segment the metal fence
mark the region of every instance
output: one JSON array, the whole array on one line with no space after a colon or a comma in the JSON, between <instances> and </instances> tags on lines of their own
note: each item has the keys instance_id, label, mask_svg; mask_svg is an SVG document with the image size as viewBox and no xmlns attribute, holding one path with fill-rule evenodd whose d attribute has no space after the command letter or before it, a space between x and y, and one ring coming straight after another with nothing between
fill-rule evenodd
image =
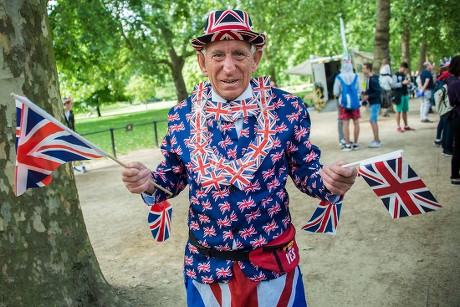
<instances>
[{"instance_id":1,"label":"metal fence","mask_svg":"<svg viewBox=\"0 0 460 307\"><path fill-rule=\"evenodd\" d=\"M132 131L134 127L135 126L139 126L152 125L153 123L154 135L154 139L156 147L159 147L158 133L158 129L157 124L161 122L165 122L168 120L159 120L161 121L156 121L138 124L129 124L125 126L116 128L112 128L104 130L96 131L88 133L82 134L80 135L84 136L102 133L110 132L111 141L112 153L115 158L116 156L116 144L114 132L115 130L119 130Z\"/></svg>"}]
</instances>

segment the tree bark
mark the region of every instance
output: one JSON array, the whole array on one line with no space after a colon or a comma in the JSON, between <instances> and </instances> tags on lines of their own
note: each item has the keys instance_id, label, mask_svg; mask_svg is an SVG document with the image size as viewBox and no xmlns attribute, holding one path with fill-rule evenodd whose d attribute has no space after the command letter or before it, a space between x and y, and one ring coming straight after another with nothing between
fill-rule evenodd
<instances>
[{"instance_id":1,"label":"tree bark","mask_svg":"<svg viewBox=\"0 0 460 307\"><path fill-rule=\"evenodd\" d=\"M88 237L81 210L73 174L69 163L54 172L51 184L42 188L29 190L19 197L14 197L13 190L15 166L15 105L10 93L14 92L25 95L52 115L62 119L62 105L60 101L58 78L48 21L46 0L17 0L0 2L0 99L0 196L0 306L123 306L128 304L119 299L102 274Z\"/></svg>"},{"instance_id":2,"label":"tree bark","mask_svg":"<svg viewBox=\"0 0 460 307\"><path fill-rule=\"evenodd\" d=\"M418 69L419 73L421 73L424 69L423 63L424 64L426 60L427 46L427 42L425 41L423 41L421 45L420 56L419 60Z\"/></svg>"},{"instance_id":3,"label":"tree bark","mask_svg":"<svg viewBox=\"0 0 460 307\"><path fill-rule=\"evenodd\" d=\"M402 58L402 61L407 63L409 67L409 70L411 70L410 53L410 29L408 20L404 17L403 22L402 20L403 30L401 37Z\"/></svg>"},{"instance_id":4,"label":"tree bark","mask_svg":"<svg viewBox=\"0 0 460 307\"><path fill-rule=\"evenodd\" d=\"M390 0L378 0L377 6L376 19L375 33L374 40L374 51L373 72L378 74L383 59L388 59L390 63L390 55L389 44L390 38L389 27L389 23L391 15L390 8Z\"/></svg>"},{"instance_id":5,"label":"tree bark","mask_svg":"<svg viewBox=\"0 0 460 307\"><path fill-rule=\"evenodd\" d=\"M185 61L183 57L178 56L174 48L168 48L168 53L170 57L171 63L171 69L172 75L176 90L176 95L179 102L187 98L188 94L186 88L185 82L182 75L182 71Z\"/></svg>"}]
</instances>

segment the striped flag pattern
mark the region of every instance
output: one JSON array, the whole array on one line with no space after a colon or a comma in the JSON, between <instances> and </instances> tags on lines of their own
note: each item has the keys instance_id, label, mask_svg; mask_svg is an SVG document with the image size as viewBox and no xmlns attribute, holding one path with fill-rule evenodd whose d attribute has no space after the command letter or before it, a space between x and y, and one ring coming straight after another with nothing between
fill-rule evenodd
<instances>
[{"instance_id":1,"label":"striped flag pattern","mask_svg":"<svg viewBox=\"0 0 460 307\"><path fill-rule=\"evenodd\" d=\"M43 187L49 184L52 180L51 173L64 163L71 161L86 160L108 156L108 154L64 125L25 97L12 94L16 102L16 154L15 183L14 194L18 196L22 195L27 189Z\"/></svg>"},{"instance_id":2,"label":"striped flag pattern","mask_svg":"<svg viewBox=\"0 0 460 307\"><path fill-rule=\"evenodd\" d=\"M162 242L168 239L170 235L172 214L172 207L168 201L164 201L151 206L148 216L148 224L153 237L157 242Z\"/></svg>"},{"instance_id":3,"label":"striped flag pattern","mask_svg":"<svg viewBox=\"0 0 460 307\"><path fill-rule=\"evenodd\" d=\"M342 200L334 204L322 200L307 223L302 228L303 230L314 233L323 233L335 235L339 220L342 203Z\"/></svg>"}]
</instances>

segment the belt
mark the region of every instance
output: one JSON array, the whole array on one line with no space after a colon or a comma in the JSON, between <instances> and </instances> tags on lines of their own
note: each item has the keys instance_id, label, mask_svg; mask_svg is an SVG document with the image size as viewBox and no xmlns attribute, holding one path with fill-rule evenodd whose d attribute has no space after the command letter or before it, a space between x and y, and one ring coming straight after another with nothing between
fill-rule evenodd
<instances>
[{"instance_id":1,"label":"belt","mask_svg":"<svg viewBox=\"0 0 460 307\"><path fill-rule=\"evenodd\" d=\"M235 250L229 251L220 251L213 249L205 247L199 244L197 240L191 231L189 231L189 240L190 244L197 248L198 252L203 255L210 257L215 258L234 261L249 261L249 252Z\"/></svg>"}]
</instances>

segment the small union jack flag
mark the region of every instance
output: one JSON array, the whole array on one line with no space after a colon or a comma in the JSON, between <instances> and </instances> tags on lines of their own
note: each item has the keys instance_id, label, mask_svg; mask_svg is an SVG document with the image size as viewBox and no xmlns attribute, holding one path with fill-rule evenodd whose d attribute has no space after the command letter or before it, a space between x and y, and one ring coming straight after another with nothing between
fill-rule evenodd
<instances>
[{"instance_id":1,"label":"small union jack flag","mask_svg":"<svg viewBox=\"0 0 460 307\"><path fill-rule=\"evenodd\" d=\"M342 203L342 200L334 204L323 200L320 203L307 223L301 228L309 232L318 233L323 233L335 235L339 220Z\"/></svg>"},{"instance_id":2,"label":"small union jack flag","mask_svg":"<svg viewBox=\"0 0 460 307\"><path fill-rule=\"evenodd\" d=\"M371 163L362 163L358 172L370 186L374 192L383 202L393 219L430 212L442 208L422 180L404 160L400 157Z\"/></svg>"},{"instance_id":3,"label":"small union jack flag","mask_svg":"<svg viewBox=\"0 0 460 307\"><path fill-rule=\"evenodd\" d=\"M36 188L48 185L52 181L51 173L61 165L66 162L72 161L85 160L107 156L108 154L71 130L25 97L19 96L13 94L16 102L16 162L14 195L19 196L29 188Z\"/></svg>"},{"instance_id":4,"label":"small union jack flag","mask_svg":"<svg viewBox=\"0 0 460 307\"><path fill-rule=\"evenodd\" d=\"M170 235L172 214L172 207L168 201L164 201L154 205L150 207L148 218L148 222L153 238L158 242L162 242L168 239Z\"/></svg>"}]
</instances>

